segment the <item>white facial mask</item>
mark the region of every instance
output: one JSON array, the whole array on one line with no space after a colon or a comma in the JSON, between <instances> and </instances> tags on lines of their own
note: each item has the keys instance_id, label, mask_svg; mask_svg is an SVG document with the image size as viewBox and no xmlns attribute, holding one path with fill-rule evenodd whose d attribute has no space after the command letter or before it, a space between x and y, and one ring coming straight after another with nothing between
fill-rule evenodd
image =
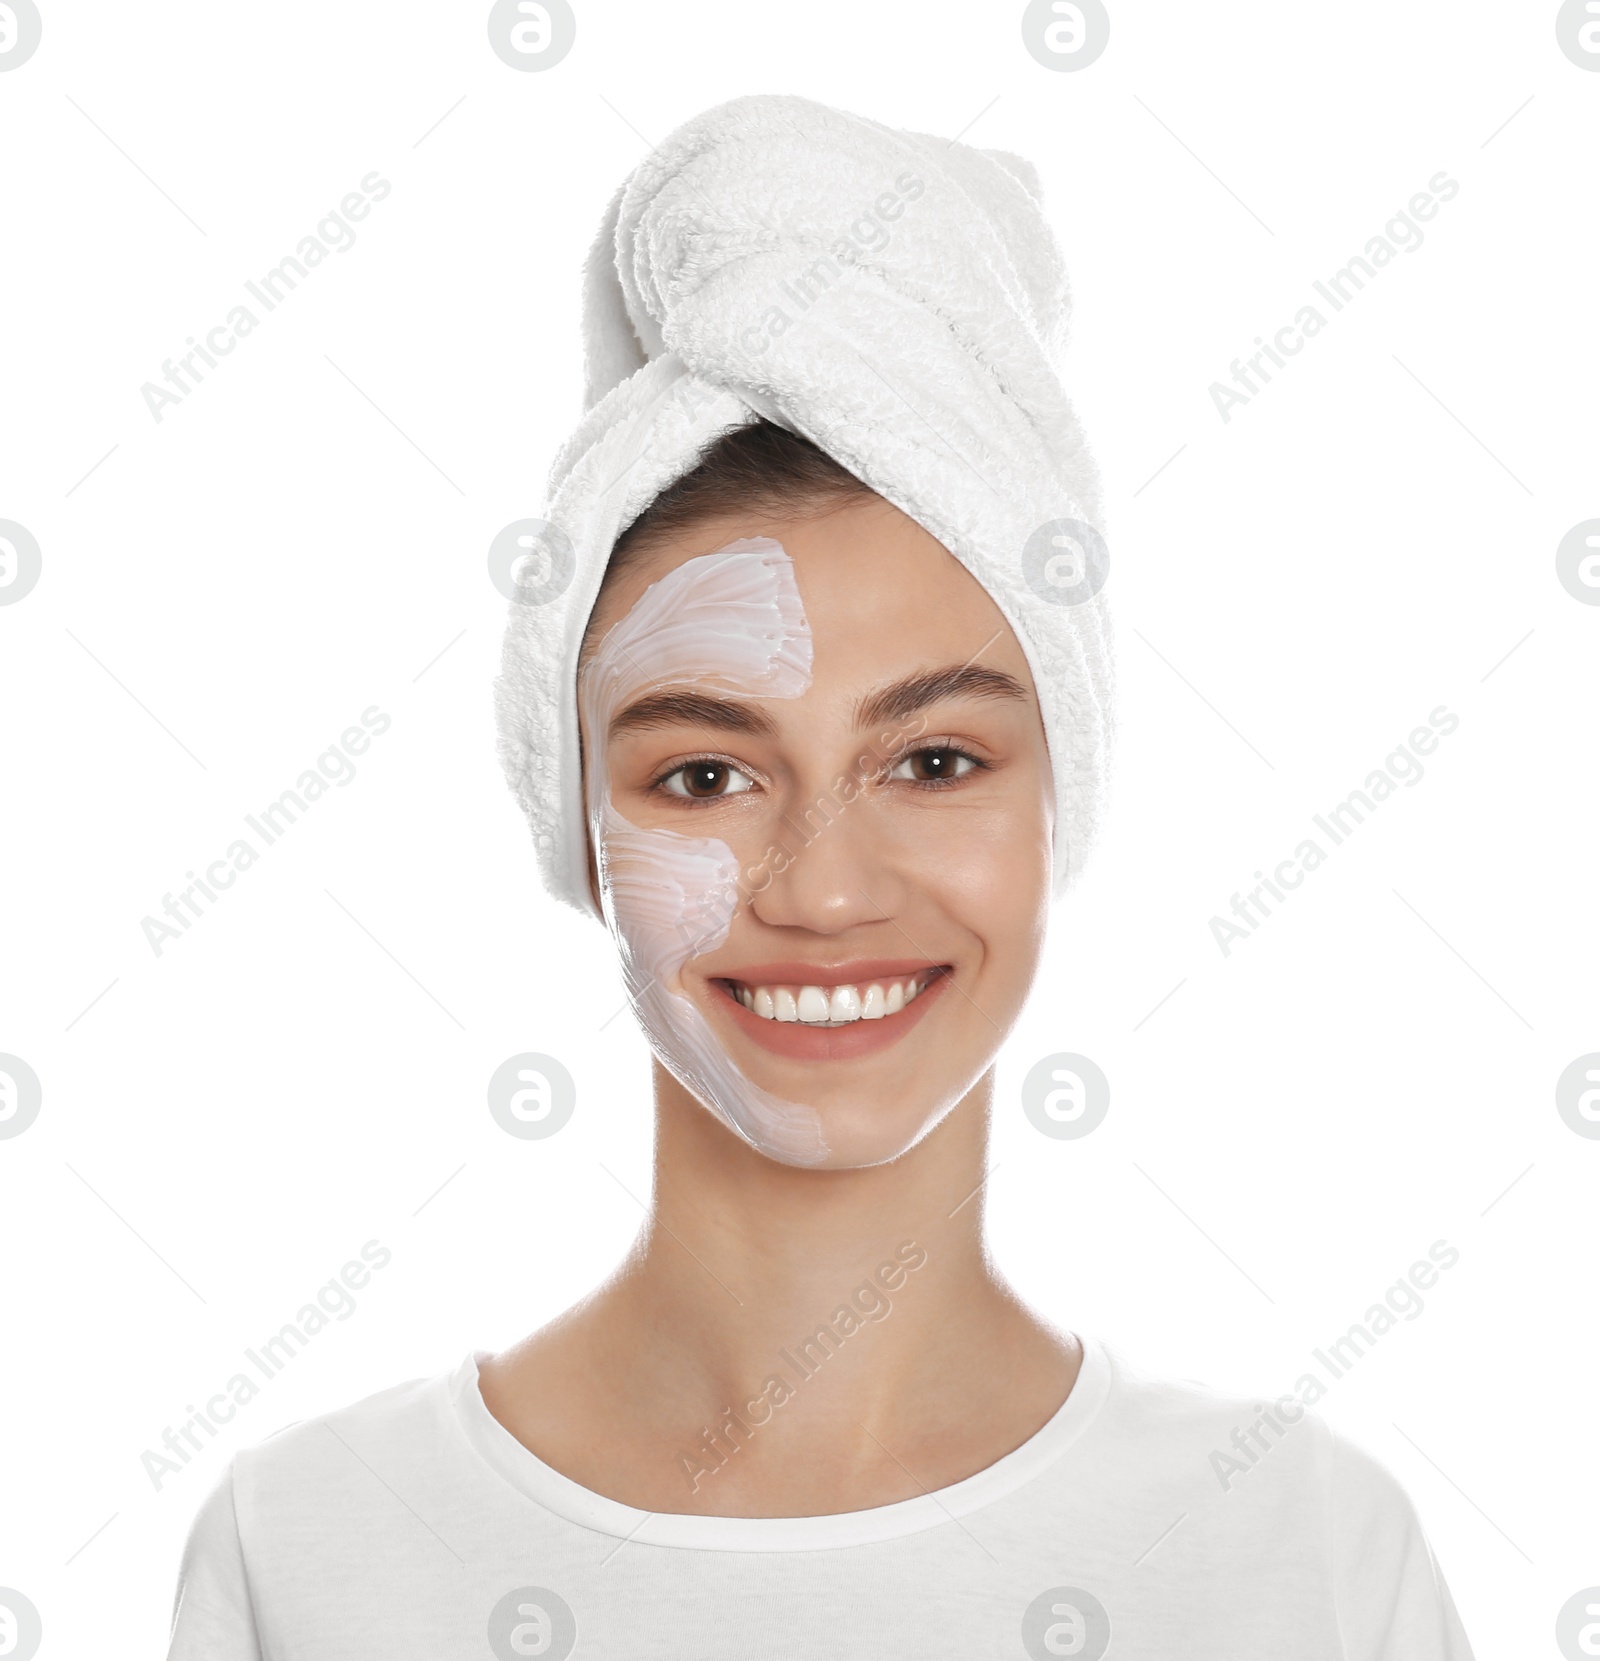
<instances>
[{"instance_id":1,"label":"white facial mask","mask_svg":"<svg viewBox=\"0 0 1600 1661\"><path fill-rule=\"evenodd\" d=\"M613 807L605 764L606 737L613 715L644 692L676 683L715 681L718 694L731 697L800 697L811 684L812 641L788 554L776 540L754 537L686 562L648 588L625 617L610 629L579 677L578 692L594 753L587 759L586 814L596 849L603 915L620 952L628 992L654 1054L686 1088L761 1152L788 1164L814 1164L829 1153L815 1109L776 1097L744 1076L720 1044L708 1021L677 985L688 958L714 951L726 940L739 900L739 860L724 841L632 825Z\"/></svg>"}]
</instances>

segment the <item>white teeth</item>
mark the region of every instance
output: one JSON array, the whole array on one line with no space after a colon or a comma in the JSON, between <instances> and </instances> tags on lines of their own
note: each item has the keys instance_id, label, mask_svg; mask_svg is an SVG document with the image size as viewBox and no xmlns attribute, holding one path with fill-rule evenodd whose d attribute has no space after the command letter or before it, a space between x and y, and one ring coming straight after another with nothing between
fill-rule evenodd
<instances>
[{"instance_id":1,"label":"white teeth","mask_svg":"<svg viewBox=\"0 0 1600 1661\"><path fill-rule=\"evenodd\" d=\"M918 996L934 976L932 971L920 975L863 985L843 984L828 989L819 985L763 987L735 986L739 1001L760 1018L786 1022L836 1026L895 1015Z\"/></svg>"}]
</instances>

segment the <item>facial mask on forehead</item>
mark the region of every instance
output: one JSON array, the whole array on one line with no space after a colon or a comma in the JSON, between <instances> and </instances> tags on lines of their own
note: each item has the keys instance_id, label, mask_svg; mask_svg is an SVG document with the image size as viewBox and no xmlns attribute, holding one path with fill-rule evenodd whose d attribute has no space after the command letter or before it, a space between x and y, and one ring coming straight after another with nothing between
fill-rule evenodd
<instances>
[{"instance_id":1,"label":"facial mask on forehead","mask_svg":"<svg viewBox=\"0 0 1600 1661\"><path fill-rule=\"evenodd\" d=\"M686 562L649 587L624 618L608 631L579 676L578 691L592 747L586 779L586 815L597 853L603 916L619 948L627 990L653 1052L681 1084L761 1152L789 1164L816 1164L829 1153L814 1108L779 1098L747 1078L731 1059L702 1013L679 988L680 973L690 958L712 952L725 943L739 905L739 860L726 842L671 830L635 827L613 807L605 760L606 739L613 716L640 696L675 684L712 682L719 696L798 697L811 685L812 643L789 556L776 540L754 537Z\"/></svg>"}]
</instances>

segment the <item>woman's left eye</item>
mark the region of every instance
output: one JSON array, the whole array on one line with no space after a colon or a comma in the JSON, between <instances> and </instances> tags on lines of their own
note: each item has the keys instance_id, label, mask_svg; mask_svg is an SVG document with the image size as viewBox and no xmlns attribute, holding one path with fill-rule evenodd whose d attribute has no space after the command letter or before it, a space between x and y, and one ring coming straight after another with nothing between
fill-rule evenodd
<instances>
[{"instance_id":1,"label":"woman's left eye","mask_svg":"<svg viewBox=\"0 0 1600 1661\"><path fill-rule=\"evenodd\" d=\"M691 800L713 800L734 794L744 793L754 787L754 781L739 769L728 763L714 760L696 760L678 765L656 782L668 794Z\"/></svg>"},{"instance_id":2,"label":"woman's left eye","mask_svg":"<svg viewBox=\"0 0 1600 1661\"><path fill-rule=\"evenodd\" d=\"M949 782L987 764L969 753L949 745L935 745L910 751L896 763L886 776L890 778L907 777L914 783L935 784ZM925 775L907 774L900 771L921 759L928 770Z\"/></svg>"}]
</instances>

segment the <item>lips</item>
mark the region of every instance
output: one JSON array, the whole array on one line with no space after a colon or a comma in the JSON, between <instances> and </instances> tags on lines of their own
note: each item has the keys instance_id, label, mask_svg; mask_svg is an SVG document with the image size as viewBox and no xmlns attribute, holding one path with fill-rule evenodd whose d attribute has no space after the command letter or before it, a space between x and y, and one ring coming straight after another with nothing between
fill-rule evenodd
<instances>
[{"instance_id":1,"label":"lips","mask_svg":"<svg viewBox=\"0 0 1600 1661\"><path fill-rule=\"evenodd\" d=\"M770 1053L794 1060L846 1060L873 1053L899 1042L928 1012L952 974L952 966L923 959L863 959L827 966L790 959L738 967L736 972L710 979L719 1014Z\"/></svg>"}]
</instances>

